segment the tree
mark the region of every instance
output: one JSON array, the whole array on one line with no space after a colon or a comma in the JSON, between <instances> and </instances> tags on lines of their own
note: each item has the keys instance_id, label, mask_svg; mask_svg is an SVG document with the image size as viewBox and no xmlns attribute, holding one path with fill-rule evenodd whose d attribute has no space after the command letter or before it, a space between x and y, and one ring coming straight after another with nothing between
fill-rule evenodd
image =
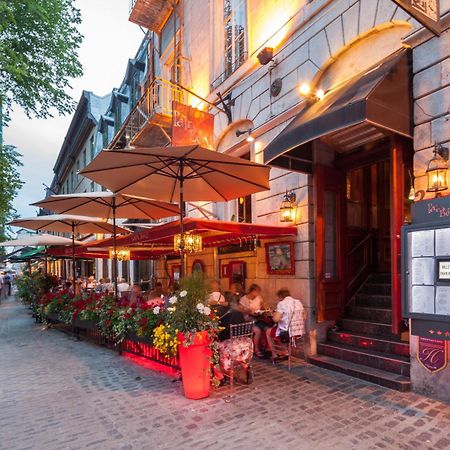
<instances>
[{"instance_id":1,"label":"tree","mask_svg":"<svg viewBox=\"0 0 450 450\"><path fill-rule=\"evenodd\" d=\"M83 37L76 28L81 22L80 11L72 5L73 0L0 0L0 105L3 105L3 112L7 121L14 102L21 106L27 115L43 118L52 116L51 110L55 107L59 114L65 114L73 111L76 102L64 91L69 85L69 79L83 75L77 53Z\"/></svg>"},{"instance_id":2,"label":"tree","mask_svg":"<svg viewBox=\"0 0 450 450\"><path fill-rule=\"evenodd\" d=\"M0 146L0 242L7 240L5 223L15 218L16 211L13 205L13 199L17 196L18 192L23 185L23 183L20 179L18 168L22 166L21 155L14 146L8 145Z\"/></svg>"}]
</instances>

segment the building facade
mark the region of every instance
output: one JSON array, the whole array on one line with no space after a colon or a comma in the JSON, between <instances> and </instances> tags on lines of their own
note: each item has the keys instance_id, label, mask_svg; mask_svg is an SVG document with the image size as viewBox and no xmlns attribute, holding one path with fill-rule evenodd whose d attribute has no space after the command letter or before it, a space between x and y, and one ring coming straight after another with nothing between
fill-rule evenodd
<instances>
[{"instance_id":1,"label":"building facade","mask_svg":"<svg viewBox=\"0 0 450 450\"><path fill-rule=\"evenodd\" d=\"M399 389L409 389L411 365L414 389L430 391L431 375L421 372L415 360L416 338L410 337L401 306L400 230L405 220L410 221L411 191L414 201L426 198L427 183L426 170L435 144L448 145L449 65L449 0L411 2L425 13L436 14L435 5L440 2L441 35L436 37L393 0L298 0L294 1L242 0L181 1L173 5L162 0L133 0L130 9L130 20L153 33L149 56L152 68L143 84L145 115L133 110L113 140L113 148L126 142L136 145L167 145L171 139L172 99L214 114L215 150L272 165L270 190L229 203L190 205L189 216L281 225L279 209L286 192L295 205L294 275L272 275L268 269L266 242L223 250L212 250L188 257L188 268L200 267L210 276L219 278L223 289L227 289L234 273L262 286L265 299L273 301L277 289L286 285L308 310L308 351L314 363ZM168 283L177 275L179 261L166 259L158 267L156 276ZM435 395L450 397L443 380ZM447 381L449 368L438 375Z\"/></svg>"}]
</instances>

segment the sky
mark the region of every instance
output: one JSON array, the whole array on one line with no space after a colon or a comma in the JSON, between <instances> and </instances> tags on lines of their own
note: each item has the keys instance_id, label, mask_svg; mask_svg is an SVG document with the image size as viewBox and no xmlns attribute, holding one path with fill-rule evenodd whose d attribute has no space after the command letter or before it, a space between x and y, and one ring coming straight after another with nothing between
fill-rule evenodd
<instances>
[{"instance_id":1,"label":"sky","mask_svg":"<svg viewBox=\"0 0 450 450\"><path fill-rule=\"evenodd\" d=\"M75 5L81 10L82 22L79 29L84 39L79 51L79 56L84 72L82 77L70 81L72 89L69 93L77 102L80 98L83 89L103 96L120 85L124 76L128 59L134 56L144 35L143 31L136 25L128 21L129 0L76 0ZM18 151L23 155L22 161L24 165L21 169L21 179L26 183L13 204L22 218L36 215L37 209L28 205L45 197L45 188L42 184L50 185L53 177L53 167L69 126L72 115L61 117L56 114L54 118L45 119L29 119L18 106L13 112L9 126L4 129L4 143L16 146Z\"/></svg>"}]
</instances>

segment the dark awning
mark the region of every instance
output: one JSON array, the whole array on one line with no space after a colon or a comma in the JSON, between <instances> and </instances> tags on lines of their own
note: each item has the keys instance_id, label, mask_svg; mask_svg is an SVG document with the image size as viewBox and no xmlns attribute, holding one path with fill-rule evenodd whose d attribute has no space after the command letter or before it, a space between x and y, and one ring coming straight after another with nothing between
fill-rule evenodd
<instances>
[{"instance_id":1,"label":"dark awning","mask_svg":"<svg viewBox=\"0 0 450 450\"><path fill-rule=\"evenodd\" d=\"M403 48L372 68L356 76L341 86L327 93L323 99L307 106L264 150L265 163L291 170L312 173L313 159L312 140L319 139L331 145L339 152L345 152L374 141L393 133L412 138L410 72L410 52Z\"/></svg>"}]
</instances>

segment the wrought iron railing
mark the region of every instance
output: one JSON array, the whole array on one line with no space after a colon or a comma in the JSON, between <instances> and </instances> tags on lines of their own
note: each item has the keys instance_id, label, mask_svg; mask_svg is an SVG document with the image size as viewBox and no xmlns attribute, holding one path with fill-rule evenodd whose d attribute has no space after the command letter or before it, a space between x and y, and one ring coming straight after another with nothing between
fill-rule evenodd
<instances>
[{"instance_id":1,"label":"wrought iron railing","mask_svg":"<svg viewBox=\"0 0 450 450\"><path fill-rule=\"evenodd\" d=\"M130 0L129 3L129 14L131 14L131 12L132 12L137 1L138 0Z\"/></svg>"},{"instance_id":2,"label":"wrought iron railing","mask_svg":"<svg viewBox=\"0 0 450 450\"><path fill-rule=\"evenodd\" d=\"M211 83L211 90L215 90L219 86L247 60L248 52L242 52L231 64L227 65L226 69Z\"/></svg>"},{"instance_id":3,"label":"wrought iron railing","mask_svg":"<svg viewBox=\"0 0 450 450\"><path fill-rule=\"evenodd\" d=\"M172 102L177 101L183 103L187 100L187 93L179 86L163 78L157 77L146 87L143 94L137 102L109 145L110 148L115 148L117 144L125 134L126 141L132 142L134 137L154 118L157 123L156 115L162 116L168 118L172 118Z\"/></svg>"}]
</instances>

